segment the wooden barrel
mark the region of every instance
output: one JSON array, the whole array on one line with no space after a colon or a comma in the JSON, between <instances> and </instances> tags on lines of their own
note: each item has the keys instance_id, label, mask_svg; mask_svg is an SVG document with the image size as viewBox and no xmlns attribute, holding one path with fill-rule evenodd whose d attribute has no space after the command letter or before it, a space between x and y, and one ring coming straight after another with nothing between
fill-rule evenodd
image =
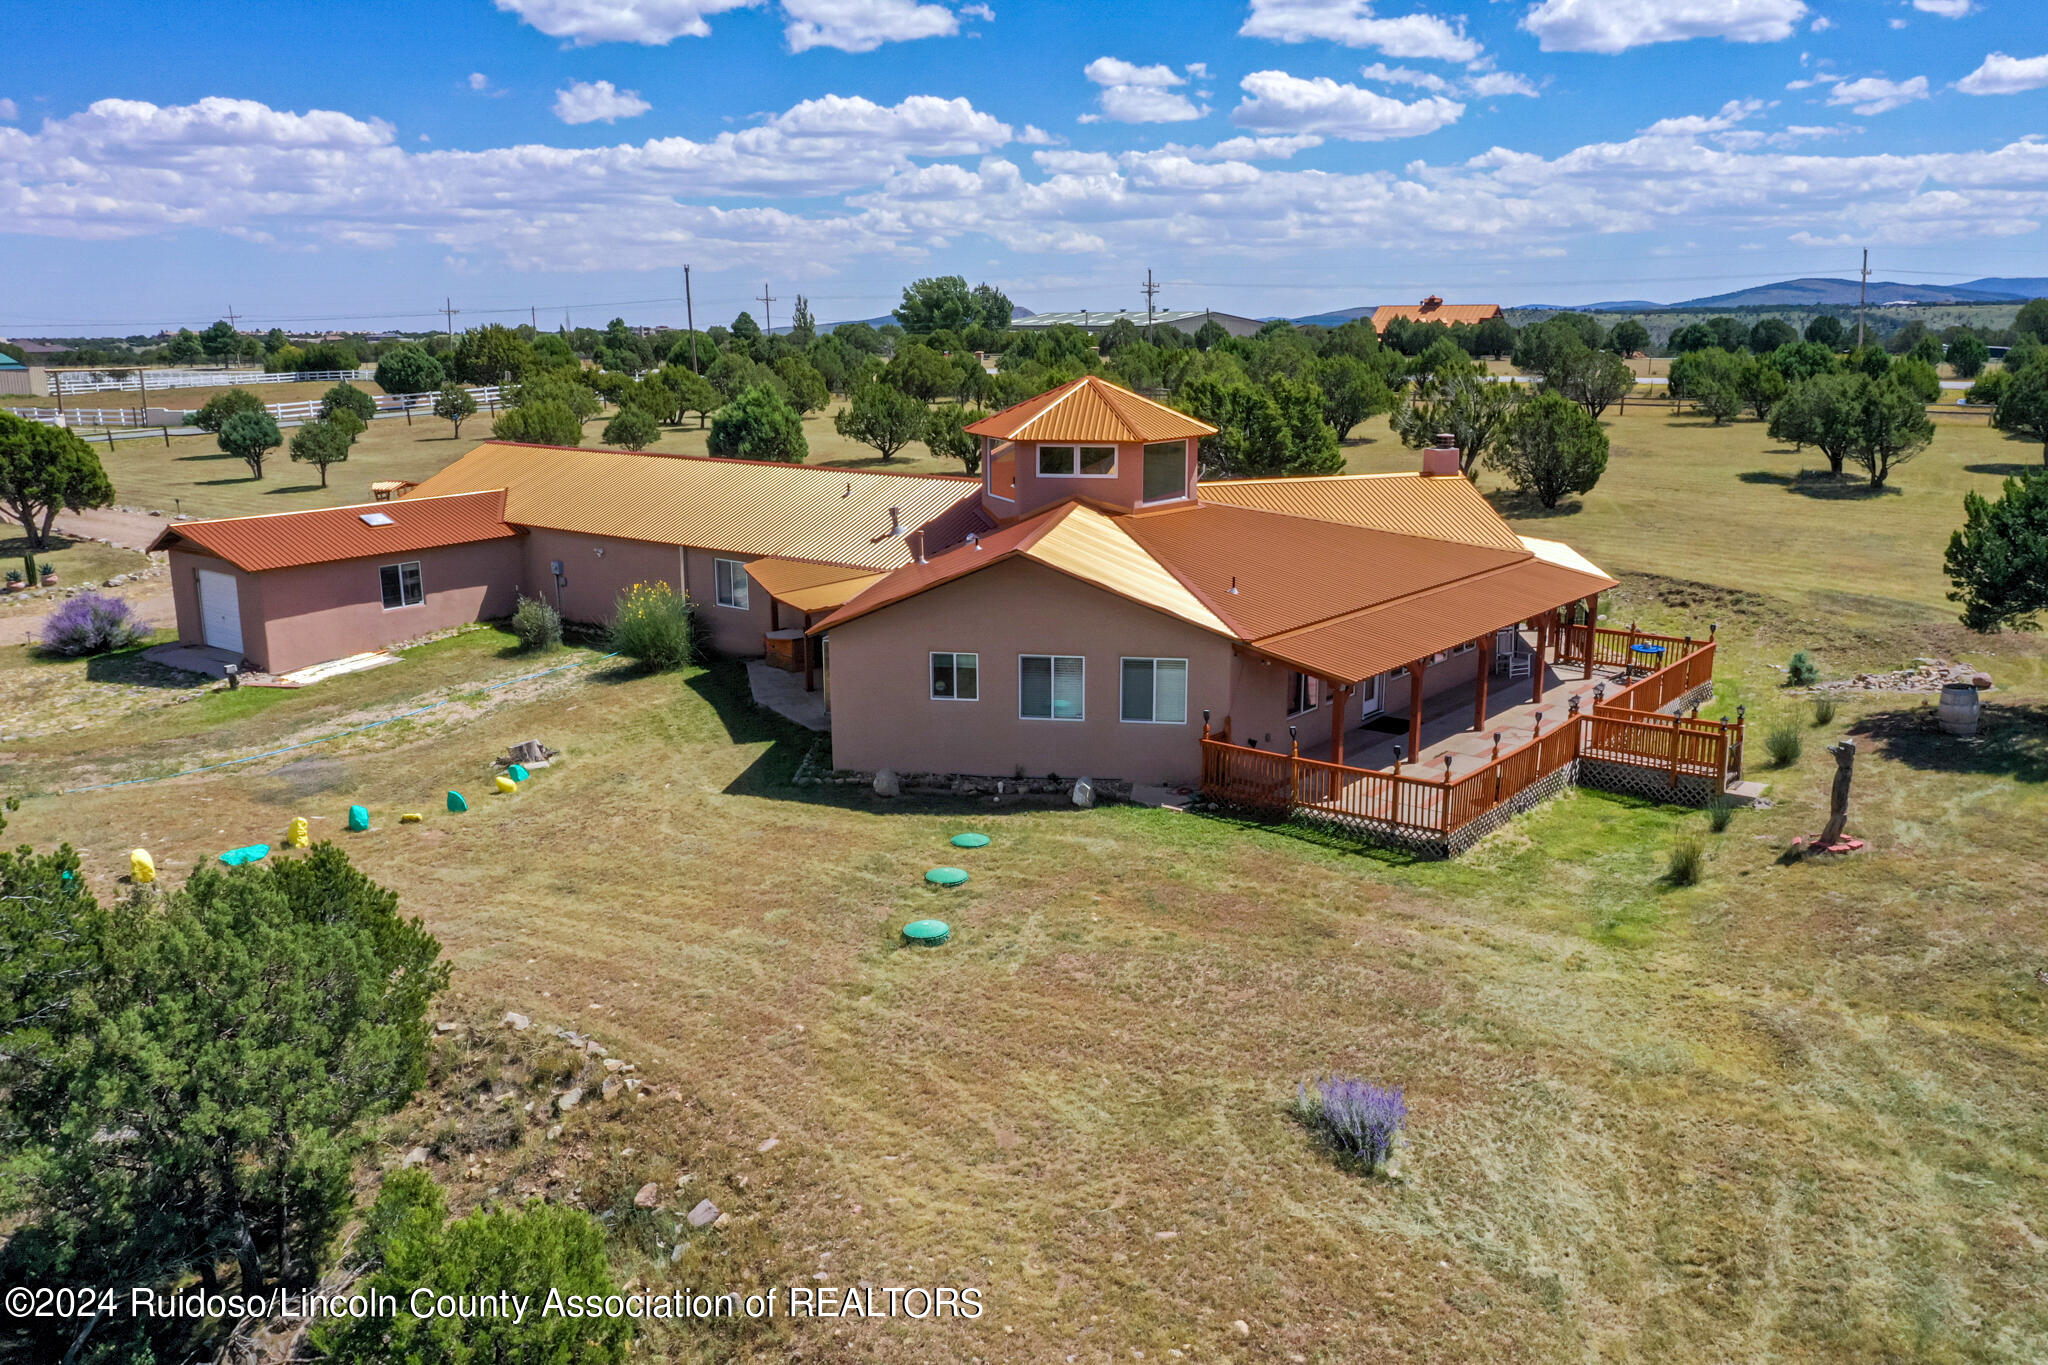
<instances>
[{"instance_id":1,"label":"wooden barrel","mask_svg":"<svg viewBox=\"0 0 2048 1365\"><path fill-rule=\"evenodd\" d=\"M1952 683L1944 686L1940 695L1938 714L1941 727L1948 734L1960 737L1972 737L1978 733L1981 710L1980 696L1976 687L1966 683Z\"/></svg>"}]
</instances>

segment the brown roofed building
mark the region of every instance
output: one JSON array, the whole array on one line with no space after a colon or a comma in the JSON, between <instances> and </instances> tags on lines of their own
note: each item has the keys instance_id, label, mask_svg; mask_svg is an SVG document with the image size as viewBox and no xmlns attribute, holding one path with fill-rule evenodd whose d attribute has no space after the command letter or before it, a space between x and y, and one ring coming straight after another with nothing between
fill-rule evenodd
<instances>
[{"instance_id":1,"label":"brown roofed building","mask_svg":"<svg viewBox=\"0 0 2048 1365\"><path fill-rule=\"evenodd\" d=\"M1191 784L1202 773L1204 715L1239 745L1320 747L1335 764L1394 730L1418 757L1425 722L1485 725L1509 690L1533 708L1558 681L1543 656L1567 626L1591 620L1613 580L1567 545L1519 537L1459 471L1454 449L1424 451L1417 473L1199 482L1199 444L1212 427L1093 375L971 424L985 452L979 478L906 475L486 442L400 499L364 507L175 525L158 542L171 552L181 635L278 672L509 611L517 594L546 596L571 620L600 621L633 583L665 579L693 598L710 647L799 668L826 689L837 768L993 776L1061 774ZM1591 694L1595 648L1586 643L1582 685Z\"/></svg>"},{"instance_id":2,"label":"brown roofed building","mask_svg":"<svg viewBox=\"0 0 2048 1365\"><path fill-rule=\"evenodd\" d=\"M1397 319L1413 322L1439 322L1448 326L1462 324L1475 325L1504 315L1499 305L1447 305L1440 296L1431 295L1415 305L1382 305L1375 310L1370 323L1376 332L1383 334L1389 323Z\"/></svg>"}]
</instances>

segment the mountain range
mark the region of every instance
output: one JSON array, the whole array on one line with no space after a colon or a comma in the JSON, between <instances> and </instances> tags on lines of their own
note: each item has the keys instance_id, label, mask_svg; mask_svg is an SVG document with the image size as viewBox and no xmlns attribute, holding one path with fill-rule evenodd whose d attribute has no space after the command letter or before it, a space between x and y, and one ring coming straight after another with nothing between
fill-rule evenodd
<instances>
[{"instance_id":1,"label":"mountain range","mask_svg":"<svg viewBox=\"0 0 2048 1365\"><path fill-rule=\"evenodd\" d=\"M1512 310L1521 313L1574 311L1610 313L1636 313L1709 309L1854 307L1859 301L1861 285L1853 279L1801 278L1677 302L1661 302L1639 299L1571 305L1516 304ZM2015 303L2048 296L2048 277L1987 277L1952 286L1870 281L1868 300L1873 307L1890 303L1961 304ZM1299 325L1336 326L1353 318L1372 315L1373 307L1355 307L1329 311L1292 319Z\"/></svg>"}]
</instances>

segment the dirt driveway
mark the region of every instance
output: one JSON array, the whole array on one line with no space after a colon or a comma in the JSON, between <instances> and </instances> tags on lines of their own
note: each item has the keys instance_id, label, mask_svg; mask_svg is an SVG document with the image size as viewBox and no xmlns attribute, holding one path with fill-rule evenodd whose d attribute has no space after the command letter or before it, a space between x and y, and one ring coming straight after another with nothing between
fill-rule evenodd
<instances>
[{"instance_id":1,"label":"dirt driveway","mask_svg":"<svg viewBox=\"0 0 2048 1365\"><path fill-rule=\"evenodd\" d=\"M58 514L52 530L71 537L101 540L121 548L144 551L169 522L168 518L112 509L103 509ZM156 626L172 626L176 621L169 581L155 576L101 591L126 601L141 619ZM0 616L0 646L27 643L38 638L45 618L62 604L62 599L47 599Z\"/></svg>"}]
</instances>

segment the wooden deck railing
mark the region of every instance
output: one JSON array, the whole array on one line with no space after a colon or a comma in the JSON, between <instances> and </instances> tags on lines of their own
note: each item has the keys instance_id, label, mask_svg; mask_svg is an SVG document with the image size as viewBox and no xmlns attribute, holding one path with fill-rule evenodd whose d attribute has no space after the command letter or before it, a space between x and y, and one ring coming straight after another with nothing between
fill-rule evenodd
<instances>
[{"instance_id":1,"label":"wooden deck railing","mask_svg":"<svg viewBox=\"0 0 2048 1365\"><path fill-rule=\"evenodd\" d=\"M1219 738L1205 726L1201 742L1203 795L1216 803L1282 816L1307 811L1373 825L1412 838L1444 843L1460 830L1583 758L1660 773L1675 788L1683 778L1705 778L1719 790L1742 775L1743 721L1704 721L1659 710L1712 678L1715 644L1602 629L1591 640L1597 662L1608 648L1602 637L1619 637L1624 660L1628 644L1644 640L1688 647L1681 657L1593 708L1464 774L1438 779L1406 773L1362 769L1229 742L1227 720ZM1587 645L1584 628L1577 627L1580 649Z\"/></svg>"},{"instance_id":2,"label":"wooden deck railing","mask_svg":"<svg viewBox=\"0 0 2048 1365\"><path fill-rule=\"evenodd\" d=\"M1652 672L1595 705L1595 713L1614 712L1657 713L1686 695L1699 685L1712 680L1716 644L1710 640L1704 643L1689 642L1691 649L1672 662Z\"/></svg>"}]
</instances>

